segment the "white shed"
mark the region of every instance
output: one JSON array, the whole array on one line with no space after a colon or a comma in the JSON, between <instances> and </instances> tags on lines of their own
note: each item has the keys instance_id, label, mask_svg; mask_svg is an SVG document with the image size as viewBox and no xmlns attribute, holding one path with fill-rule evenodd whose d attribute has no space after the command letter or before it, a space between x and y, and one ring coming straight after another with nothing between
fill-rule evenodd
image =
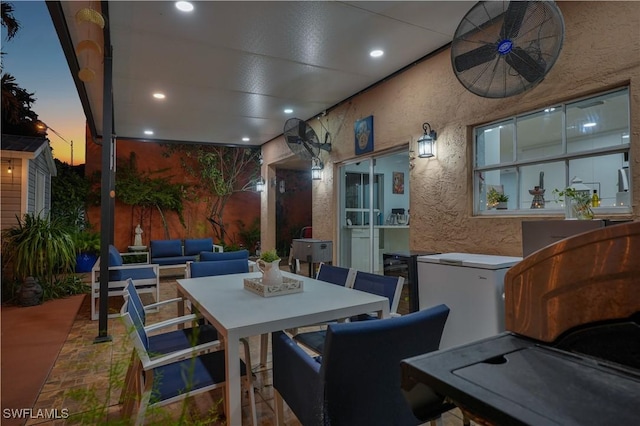
<instances>
[{"instance_id":1,"label":"white shed","mask_svg":"<svg viewBox=\"0 0 640 426\"><path fill-rule=\"evenodd\" d=\"M46 215L50 212L51 204L51 178L56 175L56 169L49 140L43 137L35 137L1 134L1 156L0 219L0 228L5 229L17 224L16 216L20 218L27 213Z\"/></svg>"}]
</instances>

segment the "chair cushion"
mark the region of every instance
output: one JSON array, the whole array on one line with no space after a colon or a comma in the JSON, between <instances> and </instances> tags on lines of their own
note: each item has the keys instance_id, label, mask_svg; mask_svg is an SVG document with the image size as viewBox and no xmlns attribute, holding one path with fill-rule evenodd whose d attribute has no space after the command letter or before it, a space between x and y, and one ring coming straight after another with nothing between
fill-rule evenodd
<instances>
[{"instance_id":1,"label":"chair cushion","mask_svg":"<svg viewBox=\"0 0 640 426\"><path fill-rule=\"evenodd\" d=\"M243 259L248 260L249 255L249 251L245 249L245 250L232 251L228 252L222 252L202 251L200 254L200 261L220 261L238 259Z\"/></svg>"},{"instance_id":2,"label":"chair cushion","mask_svg":"<svg viewBox=\"0 0 640 426\"><path fill-rule=\"evenodd\" d=\"M294 336L293 337L295 341L311 349L317 353L321 354L324 352L324 348L326 335L326 330L320 330L316 331L311 331L307 332L299 333Z\"/></svg>"},{"instance_id":3,"label":"chair cushion","mask_svg":"<svg viewBox=\"0 0 640 426\"><path fill-rule=\"evenodd\" d=\"M196 261L197 256L182 256L160 257L151 257L151 263L162 265L174 265L185 264L189 261Z\"/></svg>"},{"instance_id":4,"label":"chair cushion","mask_svg":"<svg viewBox=\"0 0 640 426\"><path fill-rule=\"evenodd\" d=\"M120 270L110 271L109 276L109 281L123 281L129 278L134 280L149 279L155 279L156 275L154 271L151 267L147 267L143 268L136 268Z\"/></svg>"},{"instance_id":5,"label":"chair cushion","mask_svg":"<svg viewBox=\"0 0 640 426\"><path fill-rule=\"evenodd\" d=\"M164 401L179 395L188 385L193 391L210 385L223 383L225 380L225 351L215 351L198 356L195 360L189 359L154 369L154 376L159 377L158 381L154 383L154 398L157 396L157 401ZM241 360L241 375L246 375L246 366ZM157 384L157 395L155 392Z\"/></svg>"},{"instance_id":6,"label":"chair cushion","mask_svg":"<svg viewBox=\"0 0 640 426\"><path fill-rule=\"evenodd\" d=\"M116 247L112 245L109 245L109 266L121 266L123 265L123 261L122 257Z\"/></svg>"},{"instance_id":7,"label":"chair cushion","mask_svg":"<svg viewBox=\"0 0 640 426\"><path fill-rule=\"evenodd\" d=\"M213 251L213 238L201 238L199 239L185 239L184 246L184 255L196 255L203 251L207 251L209 252Z\"/></svg>"},{"instance_id":8,"label":"chair cushion","mask_svg":"<svg viewBox=\"0 0 640 426\"><path fill-rule=\"evenodd\" d=\"M189 328L181 330L176 330L156 335L149 336L149 352L155 354L166 354L216 340L218 339L218 334L215 328L210 325L206 324L198 327Z\"/></svg>"},{"instance_id":9,"label":"chair cushion","mask_svg":"<svg viewBox=\"0 0 640 426\"><path fill-rule=\"evenodd\" d=\"M165 257L183 256L181 240L177 239L172 240L153 240L150 242L151 256L152 258Z\"/></svg>"}]
</instances>

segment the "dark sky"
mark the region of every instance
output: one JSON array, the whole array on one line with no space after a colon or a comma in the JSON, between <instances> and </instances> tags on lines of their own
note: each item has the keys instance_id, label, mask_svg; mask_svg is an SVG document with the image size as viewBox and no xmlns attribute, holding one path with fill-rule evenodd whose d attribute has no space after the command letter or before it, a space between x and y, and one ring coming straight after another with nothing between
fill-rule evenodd
<instances>
[{"instance_id":1,"label":"dark sky","mask_svg":"<svg viewBox=\"0 0 640 426\"><path fill-rule=\"evenodd\" d=\"M6 29L2 29L3 72L15 76L17 85L34 94L36 100L33 109L48 126L56 131L68 142L74 141L74 164L84 164L85 152L85 118L73 80L50 17L45 1L14 1L7 2L14 5L14 17L19 21L21 28L12 40L6 41ZM66 162L70 162L71 147L52 132L48 134L56 158Z\"/></svg>"}]
</instances>

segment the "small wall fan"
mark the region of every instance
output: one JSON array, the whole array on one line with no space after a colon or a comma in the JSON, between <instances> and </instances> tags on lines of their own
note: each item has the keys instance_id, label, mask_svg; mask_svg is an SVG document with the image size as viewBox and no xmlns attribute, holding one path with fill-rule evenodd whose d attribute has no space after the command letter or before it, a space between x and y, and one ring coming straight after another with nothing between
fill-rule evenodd
<instances>
[{"instance_id":1,"label":"small wall fan","mask_svg":"<svg viewBox=\"0 0 640 426\"><path fill-rule=\"evenodd\" d=\"M288 145L292 152L301 158L311 160L319 158L320 150L331 151L331 143L328 142L329 132L325 133L325 142L321 143L312 127L303 120L296 118L291 118L286 121L284 127L284 137Z\"/></svg>"},{"instance_id":2,"label":"small wall fan","mask_svg":"<svg viewBox=\"0 0 640 426\"><path fill-rule=\"evenodd\" d=\"M468 12L460 23L455 33L451 50L452 65L457 78L468 90L480 96L490 98L503 98L521 93L540 83L558 58L564 38L564 21L561 13L554 1L480 1Z\"/></svg>"}]
</instances>

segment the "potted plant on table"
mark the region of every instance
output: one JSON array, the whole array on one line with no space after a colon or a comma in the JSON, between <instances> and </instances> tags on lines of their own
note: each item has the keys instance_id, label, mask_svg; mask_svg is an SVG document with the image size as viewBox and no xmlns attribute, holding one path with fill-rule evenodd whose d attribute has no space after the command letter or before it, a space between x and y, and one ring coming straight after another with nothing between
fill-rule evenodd
<instances>
[{"instance_id":1,"label":"potted plant on table","mask_svg":"<svg viewBox=\"0 0 640 426\"><path fill-rule=\"evenodd\" d=\"M496 190L495 188L491 188L487 194L487 204L490 209L494 207L501 210L503 209L507 209L507 203L509 199L509 196L503 193Z\"/></svg>"},{"instance_id":2,"label":"potted plant on table","mask_svg":"<svg viewBox=\"0 0 640 426\"><path fill-rule=\"evenodd\" d=\"M281 259L276 250L272 250L263 251L259 259L256 263L258 268L263 275L262 281L263 285L280 285L284 281L279 266Z\"/></svg>"}]
</instances>

